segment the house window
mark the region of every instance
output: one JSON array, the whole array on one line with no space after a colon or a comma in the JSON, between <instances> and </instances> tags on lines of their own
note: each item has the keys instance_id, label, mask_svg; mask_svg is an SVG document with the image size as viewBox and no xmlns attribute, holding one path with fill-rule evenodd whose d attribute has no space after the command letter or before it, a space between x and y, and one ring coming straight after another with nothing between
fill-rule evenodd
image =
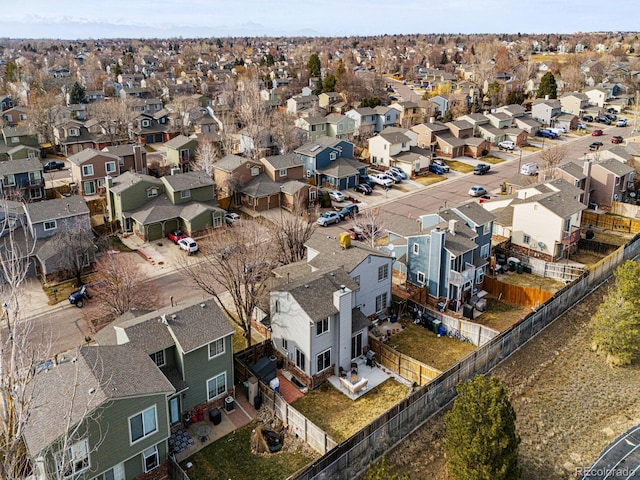
<instances>
[{"instance_id":1,"label":"house window","mask_svg":"<svg viewBox=\"0 0 640 480\"><path fill-rule=\"evenodd\" d=\"M181 198L183 199L190 198L191 196L190 190L183 190L185 191L181 191Z\"/></svg>"},{"instance_id":2,"label":"house window","mask_svg":"<svg viewBox=\"0 0 640 480\"><path fill-rule=\"evenodd\" d=\"M481 252L480 254L482 258L488 258L490 251L490 245L488 244L484 244L481 248Z\"/></svg>"},{"instance_id":3,"label":"house window","mask_svg":"<svg viewBox=\"0 0 640 480\"><path fill-rule=\"evenodd\" d=\"M418 271L417 274L417 282L422 285L424 285L425 281L425 274L422 272Z\"/></svg>"},{"instance_id":4,"label":"house window","mask_svg":"<svg viewBox=\"0 0 640 480\"><path fill-rule=\"evenodd\" d=\"M142 126L145 127L149 127L150 125L150 121L145 119L145 120L142 121Z\"/></svg>"},{"instance_id":5,"label":"house window","mask_svg":"<svg viewBox=\"0 0 640 480\"><path fill-rule=\"evenodd\" d=\"M319 336L329 331L329 318L324 318L316 323L316 335Z\"/></svg>"},{"instance_id":6,"label":"house window","mask_svg":"<svg viewBox=\"0 0 640 480\"><path fill-rule=\"evenodd\" d=\"M387 307L387 294L386 292L376 296L376 313L380 312L383 310Z\"/></svg>"},{"instance_id":7,"label":"house window","mask_svg":"<svg viewBox=\"0 0 640 480\"><path fill-rule=\"evenodd\" d=\"M73 129L70 129L69 135L72 136L78 136L78 131L79 130L71 128Z\"/></svg>"},{"instance_id":8,"label":"house window","mask_svg":"<svg viewBox=\"0 0 640 480\"><path fill-rule=\"evenodd\" d=\"M158 188L151 188L147 190L147 194L148 198L152 198L158 196Z\"/></svg>"},{"instance_id":9,"label":"house window","mask_svg":"<svg viewBox=\"0 0 640 480\"><path fill-rule=\"evenodd\" d=\"M226 378L226 372L222 372L222 373L208 380L207 381L207 396L208 402L226 393L227 389Z\"/></svg>"},{"instance_id":10,"label":"house window","mask_svg":"<svg viewBox=\"0 0 640 480\"><path fill-rule=\"evenodd\" d=\"M42 197L42 192L40 188L36 188L38 189L32 189L30 192L30 198L33 199L41 199Z\"/></svg>"},{"instance_id":11,"label":"house window","mask_svg":"<svg viewBox=\"0 0 640 480\"><path fill-rule=\"evenodd\" d=\"M157 445L155 445L143 451L144 469L145 473L150 471L158 467L159 463L159 457Z\"/></svg>"},{"instance_id":12,"label":"house window","mask_svg":"<svg viewBox=\"0 0 640 480\"><path fill-rule=\"evenodd\" d=\"M96 187L95 182L91 181L83 183L85 196L86 195L92 195L96 193Z\"/></svg>"},{"instance_id":13,"label":"house window","mask_svg":"<svg viewBox=\"0 0 640 480\"><path fill-rule=\"evenodd\" d=\"M615 179L615 185L619 185L620 183L620 177L616 176Z\"/></svg>"},{"instance_id":14,"label":"house window","mask_svg":"<svg viewBox=\"0 0 640 480\"><path fill-rule=\"evenodd\" d=\"M90 467L90 460L88 439L84 439L68 447L65 458L60 458L63 470L63 478L75 478L80 473L86 470ZM63 457L62 453L58 453L59 457Z\"/></svg>"},{"instance_id":15,"label":"house window","mask_svg":"<svg viewBox=\"0 0 640 480\"><path fill-rule=\"evenodd\" d=\"M336 152L331 152L330 155L330 160L336 160L337 156Z\"/></svg>"},{"instance_id":16,"label":"house window","mask_svg":"<svg viewBox=\"0 0 640 480\"><path fill-rule=\"evenodd\" d=\"M251 169L251 176L258 176L260 173L260 169L258 167L254 167L252 168Z\"/></svg>"},{"instance_id":17,"label":"house window","mask_svg":"<svg viewBox=\"0 0 640 480\"><path fill-rule=\"evenodd\" d=\"M209 359L211 359L225 353L225 351L224 338L220 338L210 343L209 344Z\"/></svg>"},{"instance_id":18,"label":"house window","mask_svg":"<svg viewBox=\"0 0 640 480\"><path fill-rule=\"evenodd\" d=\"M106 162L105 164L106 172L107 174L116 172L116 163L114 162Z\"/></svg>"},{"instance_id":19,"label":"house window","mask_svg":"<svg viewBox=\"0 0 640 480\"><path fill-rule=\"evenodd\" d=\"M281 339L282 344L282 348L286 351L288 351L288 340L284 338Z\"/></svg>"},{"instance_id":20,"label":"house window","mask_svg":"<svg viewBox=\"0 0 640 480\"><path fill-rule=\"evenodd\" d=\"M316 125L311 125L311 131L314 132L316 131Z\"/></svg>"},{"instance_id":21,"label":"house window","mask_svg":"<svg viewBox=\"0 0 640 480\"><path fill-rule=\"evenodd\" d=\"M414 243L413 246L413 254L418 255L419 253L419 245L418 243Z\"/></svg>"},{"instance_id":22,"label":"house window","mask_svg":"<svg viewBox=\"0 0 640 480\"><path fill-rule=\"evenodd\" d=\"M339 124L338 127L338 132L342 132L344 130L344 126L341 124Z\"/></svg>"},{"instance_id":23,"label":"house window","mask_svg":"<svg viewBox=\"0 0 640 480\"><path fill-rule=\"evenodd\" d=\"M372 163L375 164L377 163L377 158L378 157L374 156L372 158Z\"/></svg>"},{"instance_id":24,"label":"house window","mask_svg":"<svg viewBox=\"0 0 640 480\"><path fill-rule=\"evenodd\" d=\"M100 178L97 180L97 184L98 188L104 188L105 186L105 180L104 178Z\"/></svg>"},{"instance_id":25,"label":"house window","mask_svg":"<svg viewBox=\"0 0 640 480\"><path fill-rule=\"evenodd\" d=\"M93 165L83 165L82 168L82 172L83 176L91 176L94 174L94 170Z\"/></svg>"},{"instance_id":26,"label":"house window","mask_svg":"<svg viewBox=\"0 0 640 480\"><path fill-rule=\"evenodd\" d=\"M565 220L564 229L564 231L569 232L571 227L571 220L570 218Z\"/></svg>"},{"instance_id":27,"label":"house window","mask_svg":"<svg viewBox=\"0 0 640 480\"><path fill-rule=\"evenodd\" d=\"M276 300L274 305L274 309L275 313L280 313L280 301L278 300Z\"/></svg>"},{"instance_id":28,"label":"house window","mask_svg":"<svg viewBox=\"0 0 640 480\"><path fill-rule=\"evenodd\" d=\"M46 231L55 230L57 227L57 223L55 220L51 220L49 221L45 221L44 224L44 230Z\"/></svg>"},{"instance_id":29,"label":"house window","mask_svg":"<svg viewBox=\"0 0 640 480\"><path fill-rule=\"evenodd\" d=\"M131 444L135 443L142 439L147 437L157 431L156 411L156 407L155 405L133 416L129 417L129 422L130 440Z\"/></svg>"},{"instance_id":30,"label":"house window","mask_svg":"<svg viewBox=\"0 0 640 480\"><path fill-rule=\"evenodd\" d=\"M331 349L329 349L317 355L317 369L316 373L319 373L331 366Z\"/></svg>"},{"instance_id":31,"label":"house window","mask_svg":"<svg viewBox=\"0 0 640 480\"><path fill-rule=\"evenodd\" d=\"M484 279L484 275L485 271L484 272L484 267L480 268L479 268L476 273L476 284L480 284L482 283Z\"/></svg>"},{"instance_id":32,"label":"house window","mask_svg":"<svg viewBox=\"0 0 640 480\"><path fill-rule=\"evenodd\" d=\"M222 217L219 215L215 215L214 213L213 220L213 228L219 228L222 224Z\"/></svg>"},{"instance_id":33,"label":"house window","mask_svg":"<svg viewBox=\"0 0 640 480\"><path fill-rule=\"evenodd\" d=\"M383 146L384 151L385 150L387 149L387 145L385 143Z\"/></svg>"},{"instance_id":34,"label":"house window","mask_svg":"<svg viewBox=\"0 0 640 480\"><path fill-rule=\"evenodd\" d=\"M279 176L282 177L286 177L287 175L287 170L285 169L281 169L279 172Z\"/></svg>"},{"instance_id":35,"label":"house window","mask_svg":"<svg viewBox=\"0 0 640 480\"><path fill-rule=\"evenodd\" d=\"M360 277L359 275L354 277L353 278L353 279L358 286L360 286Z\"/></svg>"},{"instance_id":36,"label":"house window","mask_svg":"<svg viewBox=\"0 0 640 480\"><path fill-rule=\"evenodd\" d=\"M101 480L126 480L124 465L124 463L121 463L106 471L100 479Z\"/></svg>"},{"instance_id":37,"label":"house window","mask_svg":"<svg viewBox=\"0 0 640 480\"><path fill-rule=\"evenodd\" d=\"M483 235L485 235L489 234L491 230L490 227L490 223L488 223L483 225Z\"/></svg>"},{"instance_id":38,"label":"house window","mask_svg":"<svg viewBox=\"0 0 640 480\"><path fill-rule=\"evenodd\" d=\"M321 131L325 131L325 124L322 124L321 127Z\"/></svg>"},{"instance_id":39,"label":"house window","mask_svg":"<svg viewBox=\"0 0 640 480\"><path fill-rule=\"evenodd\" d=\"M523 237L523 243L528 244L529 244L531 239L530 240L530 235L524 234Z\"/></svg>"},{"instance_id":40,"label":"house window","mask_svg":"<svg viewBox=\"0 0 640 480\"><path fill-rule=\"evenodd\" d=\"M15 186L15 177L13 174L9 174L4 177L4 184L8 186Z\"/></svg>"},{"instance_id":41,"label":"house window","mask_svg":"<svg viewBox=\"0 0 640 480\"><path fill-rule=\"evenodd\" d=\"M155 362L158 367L161 367L165 365L165 359L164 350L160 350L160 351L153 353L150 355L151 359Z\"/></svg>"},{"instance_id":42,"label":"house window","mask_svg":"<svg viewBox=\"0 0 640 480\"><path fill-rule=\"evenodd\" d=\"M29 150L28 153L28 158L35 158L37 157L37 153L35 151L31 150Z\"/></svg>"},{"instance_id":43,"label":"house window","mask_svg":"<svg viewBox=\"0 0 640 480\"><path fill-rule=\"evenodd\" d=\"M305 372L305 361L306 363L305 355L303 352L296 348L296 367L302 371Z\"/></svg>"},{"instance_id":44,"label":"house window","mask_svg":"<svg viewBox=\"0 0 640 480\"><path fill-rule=\"evenodd\" d=\"M311 201L315 201L316 197L316 191L314 190L310 190L309 193L309 200Z\"/></svg>"},{"instance_id":45,"label":"house window","mask_svg":"<svg viewBox=\"0 0 640 480\"><path fill-rule=\"evenodd\" d=\"M388 277L388 264L384 264L386 265L381 265L378 269L378 281L382 281L387 279Z\"/></svg>"}]
</instances>

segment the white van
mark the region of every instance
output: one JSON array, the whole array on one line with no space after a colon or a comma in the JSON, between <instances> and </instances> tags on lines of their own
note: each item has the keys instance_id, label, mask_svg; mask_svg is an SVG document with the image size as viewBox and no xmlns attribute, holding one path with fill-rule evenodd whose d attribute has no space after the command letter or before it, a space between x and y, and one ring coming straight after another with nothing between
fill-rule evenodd
<instances>
[{"instance_id":1,"label":"white van","mask_svg":"<svg viewBox=\"0 0 640 480\"><path fill-rule=\"evenodd\" d=\"M521 166L520 173L522 175L527 175L529 176L538 174L538 166L536 163L532 162L531 163L527 163Z\"/></svg>"}]
</instances>

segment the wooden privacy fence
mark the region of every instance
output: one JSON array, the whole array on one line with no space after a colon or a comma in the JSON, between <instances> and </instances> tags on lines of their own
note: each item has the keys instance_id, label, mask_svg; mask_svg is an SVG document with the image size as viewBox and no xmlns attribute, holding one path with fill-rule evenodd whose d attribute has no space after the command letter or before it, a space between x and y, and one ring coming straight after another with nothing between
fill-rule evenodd
<instances>
[{"instance_id":1,"label":"wooden privacy fence","mask_svg":"<svg viewBox=\"0 0 640 480\"><path fill-rule=\"evenodd\" d=\"M376 354L377 361L386 368L408 380L414 382L418 385L425 385L442 373L442 372L432 367L418 361L389 347L383 343L369 336L369 346Z\"/></svg>"},{"instance_id":2,"label":"wooden privacy fence","mask_svg":"<svg viewBox=\"0 0 640 480\"><path fill-rule=\"evenodd\" d=\"M592 212L585 212L582 213L581 221L582 225L589 225L620 232L633 233L640 233L640 220L613 215L605 213L600 214Z\"/></svg>"},{"instance_id":3,"label":"wooden privacy fence","mask_svg":"<svg viewBox=\"0 0 640 480\"><path fill-rule=\"evenodd\" d=\"M466 339L469 339L475 346L480 346L488 342L500 333L496 330L490 328L477 323L446 315L440 312L434 312L434 316L440 320L447 330L447 332L453 332Z\"/></svg>"},{"instance_id":4,"label":"wooden privacy fence","mask_svg":"<svg viewBox=\"0 0 640 480\"><path fill-rule=\"evenodd\" d=\"M537 288L524 287L505 283L491 277L485 276L483 286L484 290L495 296L500 300L511 304L532 307L537 307L553 296L553 293Z\"/></svg>"}]
</instances>

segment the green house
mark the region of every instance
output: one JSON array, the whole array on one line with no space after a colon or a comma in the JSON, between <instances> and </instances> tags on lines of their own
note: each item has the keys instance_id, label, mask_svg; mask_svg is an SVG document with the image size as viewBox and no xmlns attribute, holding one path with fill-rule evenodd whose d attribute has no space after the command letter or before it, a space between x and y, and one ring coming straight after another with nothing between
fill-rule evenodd
<instances>
[{"instance_id":1,"label":"green house","mask_svg":"<svg viewBox=\"0 0 640 480\"><path fill-rule=\"evenodd\" d=\"M178 167L183 172L189 171L191 163L195 160L195 156L198 145L198 139L184 136L185 135L178 135L165 143L166 151L166 158L168 163L173 167Z\"/></svg>"}]
</instances>

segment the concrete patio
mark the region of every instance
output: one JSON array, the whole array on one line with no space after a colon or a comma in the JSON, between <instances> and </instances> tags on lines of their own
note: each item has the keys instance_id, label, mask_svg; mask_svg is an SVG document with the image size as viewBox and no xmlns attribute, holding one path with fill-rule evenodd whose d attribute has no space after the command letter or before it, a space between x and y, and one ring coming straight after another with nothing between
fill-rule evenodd
<instances>
[{"instance_id":1,"label":"concrete patio","mask_svg":"<svg viewBox=\"0 0 640 480\"><path fill-rule=\"evenodd\" d=\"M381 366L367 366L365 356L360 356L353 362L357 363L358 377L367 379L367 385L357 392L353 393L343 386L339 377L335 375L328 378L330 384L352 400L356 400L374 388L387 380L392 378L405 385L409 386L413 383L405 379ZM350 376L348 371L347 376Z\"/></svg>"}]
</instances>

